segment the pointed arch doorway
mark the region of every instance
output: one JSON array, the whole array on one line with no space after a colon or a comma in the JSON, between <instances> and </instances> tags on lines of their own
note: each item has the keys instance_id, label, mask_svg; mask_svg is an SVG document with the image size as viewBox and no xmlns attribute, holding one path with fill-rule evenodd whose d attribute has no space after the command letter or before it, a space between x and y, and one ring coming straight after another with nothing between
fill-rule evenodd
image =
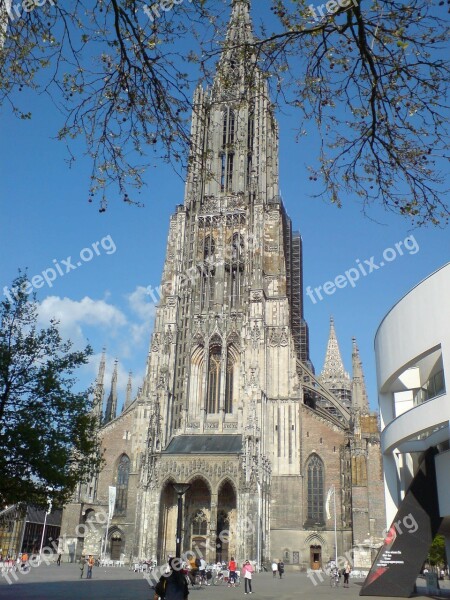
<instances>
[{"instance_id":1,"label":"pointed arch doorway","mask_svg":"<svg viewBox=\"0 0 450 600\"><path fill-rule=\"evenodd\" d=\"M115 560L117 561L122 560L122 555L124 554L125 542L125 538L124 534L121 529L117 527L113 527L109 532L108 536L109 548L109 555L111 560Z\"/></svg>"},{"instance_id":2,"label":"pointed arch doorway","mask_svg":"<svg viewBox=\"0 0 450 600\"><path fill-rule=\"evenodd\" d=\"M159 565L166 560L169 554L175 556L176 550L176 530L177 508L177 496L172 484L172 480L168 480L164 485L161 493L160 502L160 506L158 539L157 560Z\"/></svg>"},{"instance_id":3,"label":"pointed arch doorway","mask_svg":"<svg viewBox=\"0 0 450 600\"><path fill-rule=\"evenodd\" d=\"M216 541L216 561L223 561L228 562L232 556L236 554L235 549L235 542L236 520L236 511L237 503L235 490L230 481L226 480L219 488L218 497L217 523L216 532L217 536Z\"/></svg>"},{"instance_id":4,"label":"pointed arch doorway","mask_svg":"<svg viewBox=\"0 0 450 600\"><path fill-rule=\"evenodd\" d=\"M322 549L321 545L316 545L316 544L310 546L310 568L313 570L320 570L322 565Z\"/></svg>"},{"instance_id":5,"label":"pointed arch doorway","mask_svg":"<svg viewBox=\"0 0 450 600\"><path fill-rule=\"evenodd\" d=\"M193 551L198 557L203 556L207 559L208 555L211 512L211 491L208 485L204 479L198 477L191 481L191 488L186 492L185 499L185 509L184 528L185 532L183 546L184 551Z\"/></svg>"}]
</instances>

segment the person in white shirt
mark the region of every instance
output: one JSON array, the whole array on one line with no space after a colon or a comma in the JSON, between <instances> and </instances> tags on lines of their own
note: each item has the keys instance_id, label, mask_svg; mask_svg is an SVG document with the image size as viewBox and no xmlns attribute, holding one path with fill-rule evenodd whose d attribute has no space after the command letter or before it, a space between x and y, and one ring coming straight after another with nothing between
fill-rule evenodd
<instances>
[{"instance_id":1,"label":"person in white shirt","mask_svg":"<svg viewBox=\"0 0 450 600\"><path fill-rule=\"evenodd\" d=\"M273 574L274 579L275 578L277 574L278 568L277 562L273 561L271 566Z\"/></svg>"},{"instance_id":2,"label":"person in white shirt","mask_svg":"<svg viewBox=\"0 0 450 600\"><path fill-rule=\"evenodd\" d=\"M206 568L207 564L204 558L202 557L200 560L200 564L199 569L200 579L202 583L207 583L206 576Z\"/></svg>"}]
</instances>

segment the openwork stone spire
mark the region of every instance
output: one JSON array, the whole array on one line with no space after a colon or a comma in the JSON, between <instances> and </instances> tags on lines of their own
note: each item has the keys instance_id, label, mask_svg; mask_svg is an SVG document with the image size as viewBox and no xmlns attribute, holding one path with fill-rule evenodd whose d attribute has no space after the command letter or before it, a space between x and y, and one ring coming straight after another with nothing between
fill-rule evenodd
<instances>
[{"instance_id":1,"label":"openwork stone spire","mask_svg":"<svg viewBox=\"0 0 450 600\"><path fill-rule=\"evenodd\" d=\"M335 330L333 316L330 319L330 331L327 349L324 366L321 374L319 377L319 381L330 390L343 405L350 409L351 403L352 382L349 375L345 370L340 352Z\"/></svg>"},{"instance_id":2,"label":"openwork stone spire","mask_svg":"<svg viewBox=\"0 0 450 600\"><path fill-rule=\"evenodd\" d=\"M226 46L232 43L237 44L248 43L252 43L254 40L252 24L250 14L250 0L232 0L232 12L227 31L226 40Z\"/></svg>"},{"instance_id":3,"label":"openwork stone spire","mask_svg":"<svg viewBox=\"0 0 450 600\"><path fill-rule=\"evenodd\" d=\"M330 331L324 366L320 378L325 381L326 380L330 382L339 382L350 381L349 374L345 371L336 335L333 316L330 319Z\"/></svg>"},{"instance_id":4,"label":"openwork stone spire","mask_svg":"<svg viewBox=\"0 0 450 600\"><path fill-rule=\"evenodd\" d=\"M215 98L219 96L229 100L238 100L241 95L250 91L256 91L257 82L256 75L256 57L252 45L254 41L253 28L250 15L250 2L246 0L234 0L232 6L232 12L228 26L221 57L218 66L213 89L213 94Z\"/></svg>"}]
</instances>

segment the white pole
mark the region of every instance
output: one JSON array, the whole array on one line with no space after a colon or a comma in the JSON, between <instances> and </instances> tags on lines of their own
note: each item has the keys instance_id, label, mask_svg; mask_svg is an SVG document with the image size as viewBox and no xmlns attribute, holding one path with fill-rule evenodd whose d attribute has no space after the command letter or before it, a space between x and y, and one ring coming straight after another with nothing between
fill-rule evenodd
<instances>
[{"instance_id":1,"label":"white pole","mask_svg":"<svg viewBox=\"0 0 450 600\"><path fill-rule=\"evenodd\" d=\"M43 528L39 553L39 563L40 565L42 555L42 551L44 542L45 531L46 527L47 515L50 514L52 508L52 504L51 500L48 500L48 506L47 510L45 514Z\"/></svg>"},{"instance_id":2,"label":"white pole","mask_svg":"<svg viewBox=\"0 0 450 600\"><path fill-rule=\"evenodd\" d=\"M46 528L47 512L45 514L43 528L43 532L42 532L40 548L39 553L39 565L40 563L42 554L42 550L44 541L45 529Z\"/></svg>"},{"instance_id":3,"label":"white pole","mask_svg":"<svg viewBox=\"0 0 450 600\"><path fill-rule=\"evenodd\" d=\"M116 487L112 486L109 486L108 495L108 516L106 529L105 534L104 546L104 550L102 554L102 559L106 553L107 541L107 537L111 518L114 512L115 503L116 499Z\"/></svg>"},{"instance_id":4,"label":"white pole","mask_svg":"<svg viewBox=\"0 0 450 600\"><path fill-rule=\"evenodd\" d=\"M336 512L336 489L334 485L333 486L333 496L334 516L334 528L335 548L335 562L336 568L338 567L337 562L337 533Z\"/></svg>"},{"instance_id":5,"label":"white pole","mask_svg":"<svg viewBox=\"0 0 450 600\"><path fill-rule=\"evenodd\" d=\"M261 564L261 487L260 482L257 482L258 492L258 512L257 535L257 572L259 572Z\"/></svg>"},{"instance_id":6,"label":"white pole","mask_svg":"<svg viewBox=\"0 0 450 600\"><path fill-rule=\"evenodd\" d=\"M106 528L104 542L103 546L102 559L106 558L105 557L107 544L107 537L109 528L110 520L110 515L108 512L108 516Z\"/></svg>"}]
</instances>

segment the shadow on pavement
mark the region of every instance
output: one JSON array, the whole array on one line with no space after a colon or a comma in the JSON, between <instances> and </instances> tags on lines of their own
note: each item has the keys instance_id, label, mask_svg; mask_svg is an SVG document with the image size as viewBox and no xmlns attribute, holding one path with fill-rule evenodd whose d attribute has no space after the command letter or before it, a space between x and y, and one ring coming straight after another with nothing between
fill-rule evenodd
<instances>
[{"instance_id":1,"label":"shadow on pavement","mask_svg":"<svg viewBox=\"0 0 450 600\"><path fill-rule=\"evenodd\" d=\"M153 592L146 581L142 580L135 581L111 580L83 580L78 581L25 583L18 583L0 586L0 600L113 600L148 600L153 597Z\"/></svg>"}]
</instances>

